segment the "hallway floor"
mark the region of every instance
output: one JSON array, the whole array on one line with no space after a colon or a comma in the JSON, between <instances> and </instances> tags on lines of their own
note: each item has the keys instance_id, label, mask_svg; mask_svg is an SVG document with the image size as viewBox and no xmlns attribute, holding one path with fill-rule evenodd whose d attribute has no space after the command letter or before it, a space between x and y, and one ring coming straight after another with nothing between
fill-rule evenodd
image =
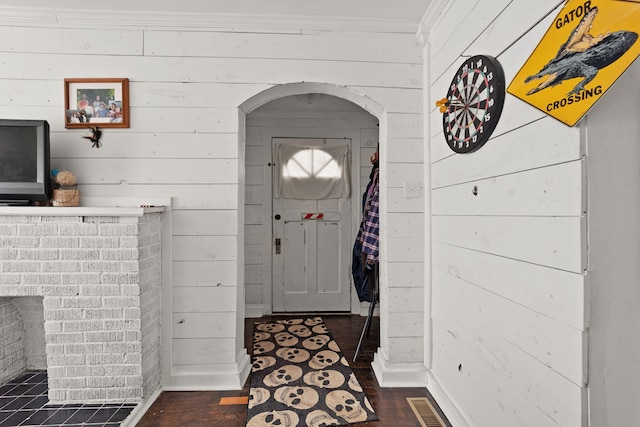
<instances>
[{"instance_id":1,"label":"hallway floor","mask_svg":"<svg viewBox=\"0 0 640 427\"><path fill-rule=\"evenodd\" d=\"M370 365L379 345L379 317L374 317L369 335L365 337L356 362L352 361L366 317L350 315L327 315L317 314L322 318L347 359L377 414L379 421L356 424L363 427L421 427L420 423L407 402L407 397L427 397L435 407L435 403L425 388L380 388ZM236 427L244 427L246 422L247 408L246 401L249 391L249 379L243 389L235 391L169 392L162 393L135 427L215 426ZM249 351L252 347L253 322L270 320L274 317L265 317L257 319L245 319L245 345ZM442 419L446 421L443 415L439 414ZM447 422L446 427L451 427Z\"/></svg>"}]
</instances>

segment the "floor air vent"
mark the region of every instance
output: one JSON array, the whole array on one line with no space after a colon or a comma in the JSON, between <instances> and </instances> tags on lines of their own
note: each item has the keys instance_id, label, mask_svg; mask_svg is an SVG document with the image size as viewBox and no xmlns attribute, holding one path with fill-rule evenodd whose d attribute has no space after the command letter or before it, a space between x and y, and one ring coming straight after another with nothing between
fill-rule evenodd
<instances>
[{"instance_id":1,"label":"floor air vent","mask_svg":"<svg viewBox=\"0 0 640 427\"><path fill-rule=\"evenodd\" d=\"M408 398L406 399L421 425L424 427L445 427L445 423L440 418L427 398L423 397L415 398Z\"/></svg>"}]
</instances>

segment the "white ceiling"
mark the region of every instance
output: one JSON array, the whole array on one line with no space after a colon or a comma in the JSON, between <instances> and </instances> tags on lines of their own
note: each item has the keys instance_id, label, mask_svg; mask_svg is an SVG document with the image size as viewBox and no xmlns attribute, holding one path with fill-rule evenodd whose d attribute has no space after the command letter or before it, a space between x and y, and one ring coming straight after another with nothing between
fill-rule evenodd
<instances>
[{"instance_id":1,"label":"white ceiling","mask_svg":"<svg viewBox=\"0 0 640 427\"><path fill-rule=\"evenodd\" d=\"M183 13L202 13L244 15L285 16L297 16L309 18L345 17L352 18L397 20L415 23L417 27L432 0L181 0L113 0L105 1L49 0L0 0L0 6L27 8L35 7L39 8L81 10L140 11Z\"/></svg>"}]
</instances>

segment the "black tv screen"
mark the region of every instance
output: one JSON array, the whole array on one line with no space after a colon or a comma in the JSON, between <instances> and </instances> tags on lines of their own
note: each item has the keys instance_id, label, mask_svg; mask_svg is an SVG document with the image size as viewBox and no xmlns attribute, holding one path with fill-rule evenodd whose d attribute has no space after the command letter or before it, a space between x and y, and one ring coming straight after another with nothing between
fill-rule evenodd
<instances>
[{"instance_id":1,"label":"black tv screen","mask_svg":"<svg viewBox=\"0 0 640 427\"><path fill-rule=\"evenodd\" d=\"M49 124L44 120L14 120L0 119L0 201L27 204L31 204L35 202L48 202L51 196L49 138Z\"/></svg>"}]
</instances>

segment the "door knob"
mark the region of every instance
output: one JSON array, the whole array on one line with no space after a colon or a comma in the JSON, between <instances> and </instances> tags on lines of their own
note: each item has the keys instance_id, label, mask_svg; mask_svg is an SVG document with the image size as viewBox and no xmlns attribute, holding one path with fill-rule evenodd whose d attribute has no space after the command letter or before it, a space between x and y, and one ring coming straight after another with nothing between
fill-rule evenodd
<instances>
[{"instance_id":1,"label":"door knob","mask_svg":"<svg viewBox=\"0 0 640 427\"><path fill-rule=\"evenodd\" d=\"M274 220L279 220L281 219L281 215L280 214L276 214L274 218L276 219Z\"/></svg>"}]
</instances>

